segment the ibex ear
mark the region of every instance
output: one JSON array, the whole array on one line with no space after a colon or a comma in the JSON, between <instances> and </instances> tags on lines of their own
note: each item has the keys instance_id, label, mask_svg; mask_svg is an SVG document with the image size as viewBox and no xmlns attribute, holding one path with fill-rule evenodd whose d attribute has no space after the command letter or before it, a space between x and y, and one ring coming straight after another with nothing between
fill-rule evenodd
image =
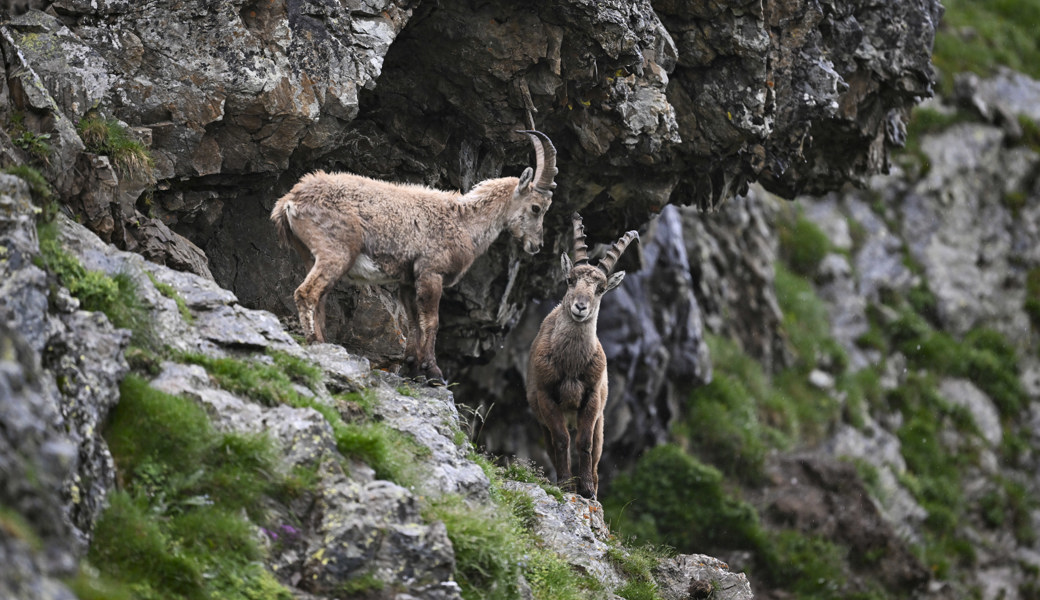
<instances>
[{"instance_id":1,"label":"ibex ear","mask_svg":"<svg viewBox=\"0 0 1040 600\"><path fill-rule=\"evenodd\" d=\"M519 182L517 186L518 191L525 192L530 185L532 181L534 172L531 167L527 167L523 172L520 177Z\"/></svg>"},{"instance_id":2,"label":"ibex ear","mask_svg":"<svg viewBox=\"0 0 1040 600\"><path fill-rule=\"evenodd\" d=\"M563 253L561 256L561 266L563 270L564 276L567 277L572 269L572 263L567 253Z\"/></svg>"},{"instance_id":3,"label":"ibex ear","mask_svg":"<svg viewBox=\"0 0 1040 600\"><path fill-rule=\"evenodd\" d=\"M611 290L620 285L626 274L626 271L620 271L613 274L609 277L605 288L605 292Z\"/></svg>"}]
</instances>

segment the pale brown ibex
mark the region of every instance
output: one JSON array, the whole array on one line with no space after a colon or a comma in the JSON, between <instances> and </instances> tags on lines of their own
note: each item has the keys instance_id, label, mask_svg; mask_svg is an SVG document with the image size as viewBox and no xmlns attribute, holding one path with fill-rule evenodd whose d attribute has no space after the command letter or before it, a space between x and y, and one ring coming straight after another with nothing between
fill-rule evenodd
<instances>
[{"instance_id":1,"label":"pale brown ibex","mask_svg":"<svg viewBox=\"0 0 1040 600\"><path fill-rule=\"evenodd\" d=\"M489 179L478 184L466 194L432 189L424 186L395 184L346 173L315 172L304 176L287 194L278 200L270 214L284 245L294 247L308 265L309 273L293 294L307 342L324 342L325 299L334 284L345 275L356 284L400 283L400 299L410 322L405 353L407 362L434 384L443 384L443 374L436 362L435 351L439 305L443 288L455 284L504 229L523 242L524 251L535 255L542 245L543 219L555 188L556 150L546 135L536 131L519 131L530 136L536 155L536 168L526 168L520 177Z\"/></svg>"},{"instance_id":2,"label":"pale brown ibex","mask_svg":"<svg viewBox=\"0 0 1040 600\"><path fill-rule=\"evenodd\" d=\"M598 492L598 468L603 442L603 415L608 393L608 385L606 356L595 332L602 295L621 284L625 271L613 273L616 262L631 242L638 239L637 231L628 231L610 248L596 266L590 266L581 216L573 214L574 258L573 266L566 252L562 256L562 267L567 279L567 290L562 302L543 321L531 347L527 383L527 398L532 411L542 427L546 443L559 483L566 489L574 489L571 479L570 428L575 430L575 445L578 456L577 492L584 497L595 499Z\"/></svg>"}]
</instances>

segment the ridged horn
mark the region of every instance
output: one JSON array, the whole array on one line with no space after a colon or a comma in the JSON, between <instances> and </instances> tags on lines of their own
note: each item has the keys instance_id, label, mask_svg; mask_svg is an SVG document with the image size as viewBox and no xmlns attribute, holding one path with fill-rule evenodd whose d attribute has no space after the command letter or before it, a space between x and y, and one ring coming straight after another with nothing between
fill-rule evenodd
<instances>
[{"instance_id":1,"label":"ridged horn","mask_svg":"<svg viewBox=\"0 0 1040 600\"><path fill-rule=\"evenodd\" d=\"M581 265L588 264L589 261L587 252L588 248L585 242L586 237L581 216L577 213L572 213L572 221L574 240L573 244L574 254L574 265Z\"/></svg>"},{"instance_id":2,"label":"ridged horn","mask_svg":"<svg viewBox=\"0 0 1040 600\"><path fill-rule=\"evenodd\" d=\"M526 134L531 138L536 154L536 165L533 179L535 187L543 192L550 193L555 189L556 185L554 178L558 172L556 165L556 150L548 136L541 132L534 130L520 130L516 132Z\"/></svg>"},{"instance_id":3,"label":"ridged horn","mask_svg":"<svg viewBox=\"0 0 1040 600\"><path fill-rule=\"evenodd\" d=\"M612 274L614 268L617 261L631 242L640 238L636 230L632 230L625 233L617 242L613 243L611 247L607 252L603 259L600 260L597 266L608 276Z\"/></svg>"}]
</instances>

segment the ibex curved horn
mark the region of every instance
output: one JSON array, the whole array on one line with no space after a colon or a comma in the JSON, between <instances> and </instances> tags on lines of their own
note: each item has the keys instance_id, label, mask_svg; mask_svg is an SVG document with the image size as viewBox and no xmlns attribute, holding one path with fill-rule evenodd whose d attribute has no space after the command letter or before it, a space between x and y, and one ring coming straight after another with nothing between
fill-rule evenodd
<instances>
[{"instance_id":1,"label":"ibex curved horn","mask_svg":"<svg viewBox=\"0 0 1040 600\"><path fill-rule=\"evenodd\" d=\"M636 231L632 230L625 233L617 242L613 243L611 247L607 252L603 259L600 260L597 266L608 276L612 273L617 261L630 243L640 238Z\"/></svg>"},{"instance_id":2,"label":"ibex curved horn","mask_svg":"<svg viewBox=\"0 0 1040 600\"><path fill-rule=\"evenodd\" d=\"M556 149L547 135L535 130L517 130L518 133L527 134L531 139L535 149L536 157L536 165L533 179L535 187L541 191L551 194L556 186L554 178L558 172L556 165Z\"/></svg>"},{"instance_id":3,"label":"ibex curved horn","mask_svg":"<svg viewBox=\"0 0 1040 600\"><path fill-rule=\"evenodd\" d=\"M581 265L588 264L588 256L587 252L588 248L586 244L583 224L581 216L577 213L572 213L572 219L573 233L574 239L573 243L574 257L574 265Z\"/></svg>"}]
</instances>

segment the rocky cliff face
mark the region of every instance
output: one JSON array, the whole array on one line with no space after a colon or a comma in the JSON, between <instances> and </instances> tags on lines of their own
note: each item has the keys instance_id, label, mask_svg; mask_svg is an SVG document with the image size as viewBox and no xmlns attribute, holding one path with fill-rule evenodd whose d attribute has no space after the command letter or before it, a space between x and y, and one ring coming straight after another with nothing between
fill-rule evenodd
<instances>
[{"instance_id":1,"label":"rocky cliff face","mask_svg":"<svg viewBox=\"0 0 1040 600\"><path fill-rule=\"evenodd\" d=\"M551 135L560 151L561 183L547 223L550 244L537 259L522 258L509 243L497 244L443 304L441 346L444 355L461 359L451 374L492 353L521 316L528 299L552 296L557 255L568 243L557 237L572 210L581 209L594 240L640 225L670 202L714 209L756 180L777 193L827 189L887 169L887 150L901 144L908 108L930 93L929 51L940 8L937 2L906 3L896 8L868 3L763 3L579 2L524 5L457 2L248 3L150 5L61 1L51 3L46 13L31 11L4 25L7 104L56 147L48 175L93 230L125 249L141 251L158 262L214 277L250 305L290 315L290 292L302 277L301 266L276 246L265 214L302 172L318 168L348 169L376 177L464 189L485 178L520 171L529 147L511 131L533 125ZM92 109L123 121L150 145L155 159L154 182L137 182L103 167L103 158L72 170L83 148L73 128ZM398 340L351 329L343 314L363 314L357 322L394 324L383 299L343 288L330 312L335 337L386 361L401 356Z\"/></svg>"}]
</instances>

